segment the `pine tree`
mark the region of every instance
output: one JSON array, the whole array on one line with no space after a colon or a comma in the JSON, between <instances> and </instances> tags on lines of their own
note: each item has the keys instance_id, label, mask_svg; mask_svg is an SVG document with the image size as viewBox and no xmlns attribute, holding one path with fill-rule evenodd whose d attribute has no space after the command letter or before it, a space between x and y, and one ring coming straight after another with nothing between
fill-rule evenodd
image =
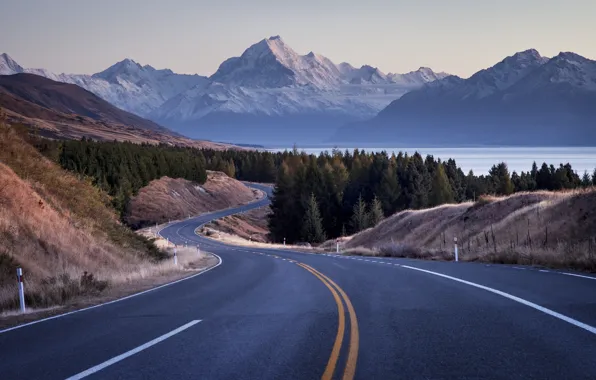
<instances>
[{"instance_id":1,"label":"pine tree","mask_svg":"<svg viewBox=\"0 0 596 380\"><path fill-rule=\"evenodd\" d=\"M400 208L398 202L401 192L401 188L397 178L396 169L393 165L389 165L383 174L377 193L378 196L385 214L386 215L391 215Z\"/></svg>"},{"instance_id":2,"label":"pine tree","mask_svg":"<svg viewBox=\"0 0 596 380\"><path fill-rule=\"evenodd\" d=\"M449 181L445 172L443 164L438 164L434 172L429 199L430 206L436 206L447 203L451 203L454 201L452 189L451 185Z\"/></svg>"},{"instance_id":3,"label":"pine tree","mask_svg":"<svg viewBox=\"0 0 596 380\"><path fill-rule=\"evenodd\" d=\"M353 214L351 220L351 227L353 233L357 233L367 228L368 226L368 216L366 210L366 203L363 199L361 194L353 208Z\"/></svg>"},{"instance_id":4,"label":"pine tree","mask_svg":"<svg viewBox=\"0 0 596 380\"><path fill-rule=\"evenodd\" d=\"M494 191L499 195L508 195L513 193L514 187L509 173L508 168L506 163L502 162L497 165L493 166L489 172L493 186Z\"/></svg>"},{"instance_id":5,"label":"pine tree","mask_svg":"<svg viewBox=\"0 0 596 380\"><path fill-rule=\"evenodd\" d=\"M302 224L302 238L306 241L310 243L320 243L326 240L326 238L322 223L322 220L316 198L314 194L315 193L311 193L305 215L304 216Z\"/></svg>"},{"instance_id":6,"label":"pine tree","mask_svg":"<svg viewBox=\"0 0 596 380\"><path fill-rule=\"evenodd\" d=\"M588 172L586 171L585 170L583 177L582 175L581 185L584 189L585 188L592 186L592 180Z\"/></svg>"},{"instance_id":7,"label":"pine tree","mask_svg":"<svg viewBox=\"0 0 596 380\"><path fill-rule=\"evenodd\" d=\"M592 176L592 182L595 187L596 185L596 168L595 168L593 173Z\"/></svg>"},{"instance_id":8,"label":"pine tree","mask_svg":"<svg viewBox=\"0 0 596 380\"><path fill-rule=\"evenodd\" d=\"M381 203L377 197L375 197L372 202L370 206L370 210L368 214L368 225L369 227L373 227L377 225L384 217L383 211Z\"/></svg>"}]
</instances>

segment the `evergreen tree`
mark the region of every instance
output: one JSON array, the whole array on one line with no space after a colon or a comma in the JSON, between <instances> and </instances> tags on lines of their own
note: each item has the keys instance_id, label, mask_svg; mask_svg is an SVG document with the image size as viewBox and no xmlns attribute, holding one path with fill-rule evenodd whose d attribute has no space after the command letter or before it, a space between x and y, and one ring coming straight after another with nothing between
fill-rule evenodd
<instances>
[{"instance_id":1,"label":"evergreen tree","mask_svg":"<svg viewBox=\"0 0 596 380\"><path fill-rule=\"evenodd\" d=\"M585 188L592 186L592 179L587 171L585 171L583 177L582 175L581 185L584 189Z\"/></svg>"},{"instance_id":2,"label":"evergreen tree","mask_svg":"<svg viewBox=\"0 0 596 380\"><path fill-rule=\"evenodd\" d=\"M326 238L322 223L322 220L316 198L314 194L315 193L311 193L305 215L304 216L302 224L302 238L306 241L310 243L320 243L326 240Z\"/></svg>"},{"instance_id":3,"label":"evergreen tree","mask_svg":"<svg viewBox=\"0 0 596 380\"><path fill-rule=\"evenodd\" d=\"M499 195L508 195L513 193L514 188L506 163L502 162L497 165L493 166L489 172L490 177L492 182L494 191Z\"/></svg>"},{"instance_id":4,"label":"evergreen tree","mask_svg":"<svg viewBox=\"0 0 596 380\"><path fill-rule=\"evenodd\" d=\"M377 197L375 197L372 202L370 206L370 210L368 214L368 225L369 227L373 227L377 225L383 218L384 216L382 207L381 203Z\"/></svg>"},{"instance_id":5,"label":"evergreen tree","mask_svg":"<svg viewBox=\"0 0 596 380\"><path fill-rule=\"evenodd\" d=\"M351 227L353 233L357 233L367 228L368 228L368 217L366 209L366 203L362 197L362 195L360 195L357 202L353 208L353 212L351 220Z\"/></svg>"},{"instance_id":6,"label":"evergreen tree","mask_svg":"<svg viewBox=\"0 0 596 380\"><path fill-rule=\"evenodd\" d=\"M593 173L592 176L592 183L595 187L596 185L596 168L595 168Z\"/></svg>"},{"instance_id":7,"label":"evergreen tree","mask_svg":"<svg viewBox=\"0 0 596 380\"><path fill-rule=\"evenodd\" d=\"M271 212L268 216L268 225L271 240L275 242L282 242L285 237L290 242L295 241L295 236L291 236L296 232L296 227L300 221L297 217L296 206L296 200L293 195L293 186L294 184L290 175L288 166L285 163L280 166L270 206Z\"/></svg>"},{"instance_id":8,"label":"evergreen tree","mask_svg":"<svg viewBox=\"0 0 596 380\"><path fill-rule=\"evenodd\" d=\"M399 209L398 199L399 199L401 193L401 189L397 178L396 169L393 165L389 165L383 174L377 195L381 203L385 215L390 215Z\"/></svg>"},{"instance_id":9,"label":"evergreen tree","mask_svg":"<svg viewBox=\"0 0 596 380\"><path fill-rule=\"evenodd\" d=\"M445 172L443 164L438 164L435 169L433 177L431 191L429 197L429 204L431 207L436 206L447 203L451 203L454 201L452 189L451 185L449 181Z\"/></svg>"}]
</instances>

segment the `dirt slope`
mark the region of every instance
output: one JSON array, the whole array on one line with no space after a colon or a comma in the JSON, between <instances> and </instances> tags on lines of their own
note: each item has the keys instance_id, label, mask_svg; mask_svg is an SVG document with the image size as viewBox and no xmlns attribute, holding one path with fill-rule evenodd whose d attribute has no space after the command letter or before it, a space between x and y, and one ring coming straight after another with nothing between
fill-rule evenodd
<instances>
[{"instance_id":1,"label":"dirt slope","mask_svg":"<svg viewBox=\"0 0 596 380\"><path fill-rule=\"evenodd\" d=\"M151 121L119 109L88 91L76 85L57 82L32 74L17 74L8 76L0 76L0 111L6 115L7 121L11 124L19 123L36 129L41 135L54 138L78 139L85 137L100 140L130 141L140 143L168 143L176 145L219 149L234 148L229 145L189 139L179 135L170 130Z\"/></svg>"},{"instance_id":2,"label":"dirt slope","mask_svg":"<svg viewBox=\"0 0 596 380\"><path fill-rule=\"evenodd\" d=\"M17 306L15 274L15 266L23 266L26 277L28 306L37 307L59 304L70 298L87 293L100 291L106 280L111 284L124 280L124 274L134 272L157 256L150 256L145 242L132 232L121 226L114 212L108 207L109 199L90 184L63 170L39 154L34 148L23 141L14 130L0 124L0 310ZM94 280L82 277L85 271L93 274Z\"/></svg>"},{"instance_id":3,"label":"dirt slope","mask_svg":"<svg viewBox=\"0 0 596 380\"><path fill-rule=\"evenodd\" d=\"M268 235L269 231L267 223L267 216L270 211L270 207L262 207L242 214L228 216L214 221L208 224L207 227L212 229L218 231L237 236L246 240L258 242L268 242Z\"/></svg>"},{"instance_id":4,"label":"dirt slope","mask_svg":"<svg viewBox=\"0 0 596 380\"><path fill-rule=\"evenodd\" d=\"M174 179L167 177L152 181L149 185L141 189L138 194L130 201L125 219L128 224L136 228L140 228L157 223L161 223L207 212L222 209L247 203L256 199L260 194L248 188L238 181L228 177L224 173L209 171L206 183L202 186L183 179Z\"/></svg>"},{"instance_id":5,"label":"dirt slope","mask_svg":"<svg viewBox=\"0 0 596 380\"><path fill-rule=\"evenodd\" d=\"M451 258L454 246L454 238L458 239L460 252L463 259L566 266L582 269L596 270L596 189L582 191L521 193L501 198L484 198L477 202L442 206L431 209L415 211L411 210L400 212L386 219L376 227L362 232L345 242L345 248L363 247L385 251L389 255L407 255L409 250L415 255Z\"/></svg>"}]
</instances>

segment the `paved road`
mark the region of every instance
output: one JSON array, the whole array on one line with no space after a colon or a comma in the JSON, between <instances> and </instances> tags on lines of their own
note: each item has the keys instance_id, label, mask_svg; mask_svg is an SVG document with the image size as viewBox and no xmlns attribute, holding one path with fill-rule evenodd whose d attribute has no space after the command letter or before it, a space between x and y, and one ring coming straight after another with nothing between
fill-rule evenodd
<instances>
[{"instance_id":1,"label":"paved road","mask_svg":"<svg viewBox=\"0 0 596 380\"><path fill-rule=\"evenodd\" d=\"M70 377L96 379L507 379L596 379L596 278L588 275L575 276L559 272L509 266L317 255L277 250L232 247L196 236L194 229L208 220L238 211L234 208L173 224L160 232L175 243L191 242L218 255L223 262L216 268L187 280L122 301L6 332L0 334L0 379L62 379ZM239 209L244 210L265 204L264 200Z\"/></svg>"}]
</instances>

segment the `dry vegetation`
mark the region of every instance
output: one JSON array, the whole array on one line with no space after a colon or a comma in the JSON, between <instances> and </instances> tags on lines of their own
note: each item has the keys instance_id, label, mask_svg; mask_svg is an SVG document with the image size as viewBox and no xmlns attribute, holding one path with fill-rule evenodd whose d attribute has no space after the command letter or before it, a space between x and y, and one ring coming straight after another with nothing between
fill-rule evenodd
<instances>
[{"instance_id":1,"label":"dry vegetation","mask_svg":"<svg viewBox=\"0 0 596 380\"><path fill-rule=\"evenodd\" d=\"M40 155L35 149L23 141L15 130L0 124L0 310L15 308L18 304L15 276L15 267L22 266L25 274L27 303L29 307L38 308L62 304L69 300L83 297L96 296L120 284L124 285L145 278L152 278L177 269L160 259L168 256L148 240L134 233L120 224L115 214L109 207L109 198L85 180L68 173Z\"/></svg>"},{"instance_id":2,"label":"dry vegetation","mask_svg":"<svg viewBox=\"0 0 596 380\"><path fill-rule=\"evenodd\" d=\"M458 240L460 259L464 260L560 267L591 271L596 271L596 189L562 192L546 192L520 193L504 198L482 197L477 202L443 206L424 210L406 210L391 216L374 228L362 232L346 240L343 246L354 254L359 254L444 260L453 260L454 238Z\"/></svg>"},{"instance_id":3,"label":"dry vegetation","mask_svg":"<svg viewBox=\"0 0 596 380\"><path fill-rule=\"evenodd\" d=\"M172 220L182 219L192 215L196 215L206 212L218 210L248 203L263 196L259 191L248 188L238 181L227 176L222 172L207 171L207 181L201 186L185 179L174 179L166 177L150 182L148 186L142 188L136 196L130 201L125 218L127 224L139 228L157 223L160 224Z\"/></svg>"},{"instance_id":4,"label":"dry vegetation","mask_svg":"<svg viewBox=\"0 0 596 380\"><path fill-rule=\"evenodd\" d=\"M268 235L267 216L269 212L269 207L262 207L260 208L251 210L242 214L237 214L225 217L214 221L206 225L207 228L232 235L235 235L245 240L264 243L269 242Z\"/></svg>"}]
</instances>

